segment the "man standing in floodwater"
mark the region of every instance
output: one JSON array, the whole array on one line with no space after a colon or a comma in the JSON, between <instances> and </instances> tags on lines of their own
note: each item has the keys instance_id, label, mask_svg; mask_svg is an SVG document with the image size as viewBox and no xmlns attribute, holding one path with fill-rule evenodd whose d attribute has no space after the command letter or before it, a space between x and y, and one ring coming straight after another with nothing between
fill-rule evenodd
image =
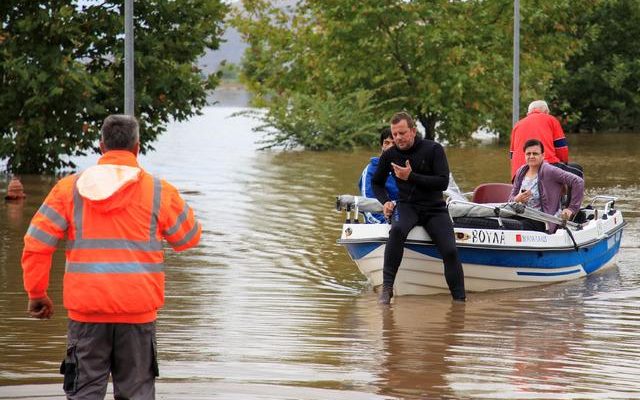
<instances>
[{"instance_id":1,"label":"man standing in floodwater","mask_svg":"<svg viewBox=\"0 0 640 400\"><path fill-rule=\"evenodd\" d=\"M28 312L33 318L48 319L54 314L53 304L47 294L52 257L58 241L66 236L66 261L63 292L64 304L69 316L66 356L59 371L65 376L63 387L68 399L99 399L105 397L108 380L112 375L115 399L155 399L155 379L158 375L155 322L158 310L164 303L163 237L177 252L193 247L200 241L201 229L192 210L183 200L176 189L168 183L144 171L137 162L139 147L139 124L133 116L111 115L104 120L101 131L100 148L103 154L98 163L83 172L63 178L53 188L33 218L24 239L25 245L22 258L24 285L29 297Z\"/></svg>"},{"instance_id":2,"label":"man standing in floodwater","mask_svg":"<svg viewBox=\"0 0 640 400\"><path fill-rule=\"evenodd\" d=\"M465 301L464 275L462 266L458 256L452 222L449 216L443 196L443 191L447 189L449 180L449 167L444 150L440 144L417 136L415 123L411 116L403 111L392 116L390 123L395 146L382 153L373 181L374 191L378 200L383 204L383 211L386 216L391 218L391 227L384 255L383 284L379 300L380 304L390 304L395 278L403 256L405 242L409 232L415 225L422 225L427 231L443 258L445 277L453 299L457 301ZM397 202L391 201L384 185L388 175L392 171L399 189L399 198Z\"/></svg>"}]
</instances>

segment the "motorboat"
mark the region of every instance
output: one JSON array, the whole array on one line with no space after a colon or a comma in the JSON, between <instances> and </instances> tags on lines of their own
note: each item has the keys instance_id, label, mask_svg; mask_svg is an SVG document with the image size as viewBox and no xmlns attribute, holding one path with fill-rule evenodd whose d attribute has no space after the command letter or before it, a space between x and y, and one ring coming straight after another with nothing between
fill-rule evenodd
<instances>
[{"instance_id":1,"label":"motorboat","mask_svg":"<svg viewBox=\"0 0 640 400\"><path fill-rule=\"evenodd\" d=\"M616 197L597 195L576 215L580 217L570 222L517 203L507 202L505 194L510 192L510 184L484 184L475 189L471 200L449 198L447 205L452 219L459 256L463 265L466 290L472 292L518 288L571 280L583 277L612 265L620 246L625 221L620 210L615 209ZM337 195L336 207L346 215L338 243L344 246L353 261L374 287L382 285L384 253L390 225L360 223L359 213L364 212L382 212L382 206L377 200L357 196ZM442 258L426 231L418 225L409 233L405 246L403 259L399 268L394 287L394 295L424 295L448 292ZM526 218L558 226L554 233L524 230L521 221ZM495 202L496 195L503 201Z\"/></svg>"}]
</instances>

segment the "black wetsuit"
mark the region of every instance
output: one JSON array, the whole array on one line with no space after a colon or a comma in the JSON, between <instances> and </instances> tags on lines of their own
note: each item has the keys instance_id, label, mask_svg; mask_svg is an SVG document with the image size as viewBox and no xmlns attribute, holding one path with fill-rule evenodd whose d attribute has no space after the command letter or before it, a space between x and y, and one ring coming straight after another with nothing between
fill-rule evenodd
<instances>
[{"instance_id":1,"label":"black wetsuit","mask_svg":"<svg viewBox=\"0 0 640 400\"><path fill-rule=\"evenodd\" d=\"M442 193L447 188L449 179L449 169L445 153L441 145L433 141L417 137L412 147L403 151L393 146L381 155L377 169L372 179L374 192L378 200L383 204L390 200L385 188L385 183L389 173L393 171L391 162L403 167L408 159L412 169L407 181L395 178L399 189L399 196L391 221L391 227L384 257L383 286L392 287L403 256L405 242L409 232L416 225L424 226L443 258L445 271L445 278L453 298L460 299L465 297L463 269L458 256L453 228Z\"/></svg>"}]
</instances>

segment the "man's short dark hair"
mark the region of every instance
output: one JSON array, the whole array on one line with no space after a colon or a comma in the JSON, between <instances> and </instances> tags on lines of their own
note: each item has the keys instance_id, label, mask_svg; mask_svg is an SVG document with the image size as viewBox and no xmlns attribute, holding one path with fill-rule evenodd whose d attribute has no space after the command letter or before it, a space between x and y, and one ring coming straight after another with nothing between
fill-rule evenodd
<instances>
[{"instance_id":1,"label":"man's short dark hair","mask_svg":"<svg viewBox=\"0 0 640 400\"><path fill-rule=\"evenodd\" d=\"M379 142L380 146L382 146L385 140L389 138L392 138L392 133L390 127L385 127L381 129L381 130Z\"/></svg>"},{"instance_id":2,"label":"man's short dark hair","mask_svg":"<svg viewBox=\"0 0 640 400\"><path fill-rule=\"evenodd\" d=\"M405 112L396 112L392 117L389 124L393 125L397 124L401 121L403 120L407 121L407 124L409 128L415 128L415 123L412 117L409 113Z\"/></svg>"},{"instance_id":3,"label":"man's short dark hair","mask_svg":"<svg viewBox=\"0 0 640 400\"><path fill-rule=\"evenodd\" d=\"M137 120L134 116L119 114L115 114L107 117L102 124L101 133L101 139L106 150L133 150L139 139L139 125Z\"/></svg>"},{"instance_id":4,"label":"man's short dark hair","mask_svg":"<svg viewBox=\"0 0 640 400\"><path fill-rule=\"evenodd\" d=\"M526 141L523 147L523 151L527 151L525 150L529 147L535 146L539 146L541 150L541 153L544 153L544 147L542 143L542 142L537 139L530 139Z\"/></svg>"}]
</instances>

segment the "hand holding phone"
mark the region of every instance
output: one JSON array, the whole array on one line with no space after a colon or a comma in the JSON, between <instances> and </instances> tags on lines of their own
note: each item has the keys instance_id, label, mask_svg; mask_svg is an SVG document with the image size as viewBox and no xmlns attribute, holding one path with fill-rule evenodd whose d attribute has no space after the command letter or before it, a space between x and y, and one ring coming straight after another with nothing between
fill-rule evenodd
<instances>
[{"instance_id":1,"label":"hand holding phone","mask_svg":"<svg viewBox=\"0 0 640 400\"><path fill-rule=\"evenodd\" d=\"M531 192L525 189L521 189L519 194L514 198L515 201L519 203L525 203L529 200L531 196Z\"/></svg>"}]
</instances>

